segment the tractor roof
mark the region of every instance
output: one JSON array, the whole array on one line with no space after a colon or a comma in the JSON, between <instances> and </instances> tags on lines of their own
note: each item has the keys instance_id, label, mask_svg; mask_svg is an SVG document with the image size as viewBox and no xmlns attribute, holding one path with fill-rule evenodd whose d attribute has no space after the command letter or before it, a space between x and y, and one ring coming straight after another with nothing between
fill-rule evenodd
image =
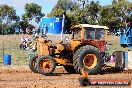
<instances>
[{"instance_id":1,"label":"tractor roof","mask_svg":"<svg viewBox=\"0 0 132 88\"><path fill-rule=\"evenodd\" d=\"M78 24L80 25L76 25L72 27L72 29L75 28L82 28L86 27L97 28L110 29L108 27L104 26L95 25L85 24Z\"/></svg>"}]
</instances>

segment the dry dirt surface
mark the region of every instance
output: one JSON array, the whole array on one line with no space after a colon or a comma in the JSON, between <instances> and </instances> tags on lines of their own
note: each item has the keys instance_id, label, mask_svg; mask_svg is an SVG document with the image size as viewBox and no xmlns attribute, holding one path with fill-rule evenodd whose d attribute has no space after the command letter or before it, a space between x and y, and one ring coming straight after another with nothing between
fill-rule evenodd
<instances>
[{"instance_id":1,"label":"dry dirt surface","mask_svg":"<svg viewBox=\"0 0 132 88\"><path fill-rule=\"evenodd\" d=\"M0 88L81 88L80 84L78 80L79 76L80 77L82 76L78 74L68 74L62 67L58 67L56 68L54 73L50 76L45 76L37 73L33 73L28 67L29 66L1 66L0 69ZM100 79L106 78L104 79L128 79L132 80L132 75L131 71L127 72L121 72L108 69L110 70L106 71L108 70L101 71L103 72L97 75L90 75L89 78L91 79L95 78ZM83 88L132 88L132 85L128 86L89 86ZM110 72L112 73L109 73Z\"/></svg>"}]
</instances>

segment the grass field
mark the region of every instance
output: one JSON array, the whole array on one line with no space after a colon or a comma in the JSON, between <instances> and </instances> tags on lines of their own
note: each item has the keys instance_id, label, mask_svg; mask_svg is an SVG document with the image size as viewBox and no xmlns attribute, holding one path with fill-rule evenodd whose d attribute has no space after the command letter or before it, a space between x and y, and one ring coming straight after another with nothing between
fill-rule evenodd
<instances>
[{"instance_id":1,"label":"grass field","mask_svg":"<svg viewBox=\"0 0 132 88\"><path fill-rule=\"evenodd\" d=\"M23 35L20 34L20 35L0 35L0 65L3 65L3 42L4 44L4 54L10 54L12 57L12 65L27 65L28 63L29 58L28 58L30 53L32 52L28 50L20 50L19 47L21 35L22 37ZM112 45L110 47L108 51L110 53L114 52L115 51L125 51L132 50L132 49L126 48L124 48L120 47L119 42L119 37L117 36L109 36L108 40L109 40ZM48 38L55 41L55 40L59 40L58 38L54 38L54 37L50 35L49 37L48 35ZM29 36L27 37L32 38L32 35L24 35L24 36Z\"/></svg>"},{"instance_id":2,"label":"grass field","mask_svg":"<svg viewBox=\"0 0 132 88\"><path fill-rule=\"evenodd\" d=\"M3 43L4 45L4 54L8 54L11 55L12 59L12 64L15 65L23 65L28 64L28 54L31 53L29 50L20 50L19 48L20 40L21 36L24 36L22 35L3 35L5 36L1 35L0 38L0 64L4 63L3 62L3 57L2 59L3 55ZM32 37L28 35L23 35L25 36L27 36L31 38Z\"/></svg>"},{"instance_id":3,"label":"grass field","mask_svg":"<svg viewBox=\"0 0 132 88\"><path fill-rule=\"evenodd\" d=\"M108 38L108 40L111 44L108 51L110 53L112 53L116 51L132 51L132 49L130 48L124 48L120 46L120 43L119 36L115 36L109 35Z\"/></svg>"}]
</instances>

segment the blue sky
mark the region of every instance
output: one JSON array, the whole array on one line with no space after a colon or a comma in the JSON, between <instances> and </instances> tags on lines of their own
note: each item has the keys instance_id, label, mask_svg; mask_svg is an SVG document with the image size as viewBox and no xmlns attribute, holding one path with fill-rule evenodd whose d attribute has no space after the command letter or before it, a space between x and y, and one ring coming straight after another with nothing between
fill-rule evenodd
<instances>
[{"instance_id":1,"label":"blue sky","mask_svg":"<svg viewBox=\"0 0 132 88\"><path fill-rule=\"evenodd\" d=\"M27 3L32 3L33 2L39 4L41 7L42 5L42 12L46 14L50 13L52 9L57 2L59 0L0 0L0 6L2 4L6 4L10 6L13 6L16 10L16 12L20 17L22 13L23 14L25 12L24 9L24 5ZM112 0L98 0L99 1L101 5L106 5L111 4ZM97 0L93 0L96 1L97 1ZM131 1L132 1L132 0L128 0Z\"/></svg>"}]
</instances>

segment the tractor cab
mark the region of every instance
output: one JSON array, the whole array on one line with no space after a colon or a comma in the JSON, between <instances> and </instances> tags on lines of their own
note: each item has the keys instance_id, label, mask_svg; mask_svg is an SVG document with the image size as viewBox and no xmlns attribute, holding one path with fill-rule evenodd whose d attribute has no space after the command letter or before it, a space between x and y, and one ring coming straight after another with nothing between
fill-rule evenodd
<instances>
[{"instance_id":1,"label":"tractor cab","mask_svg":"<svg viewBox=\"0 0 132 88\"><path fill-rule=\"evenodd\" d=\"M84 24L81 24L77 25L73 27L72 28L73 36L73 40L80 40L82 45L91 45L96 47L100 49L102 51L100 52L105 52L106 48L107 38L107 29L110 29L108 27L104 26L94 25Z\"/></svg>"}]
</instances>

